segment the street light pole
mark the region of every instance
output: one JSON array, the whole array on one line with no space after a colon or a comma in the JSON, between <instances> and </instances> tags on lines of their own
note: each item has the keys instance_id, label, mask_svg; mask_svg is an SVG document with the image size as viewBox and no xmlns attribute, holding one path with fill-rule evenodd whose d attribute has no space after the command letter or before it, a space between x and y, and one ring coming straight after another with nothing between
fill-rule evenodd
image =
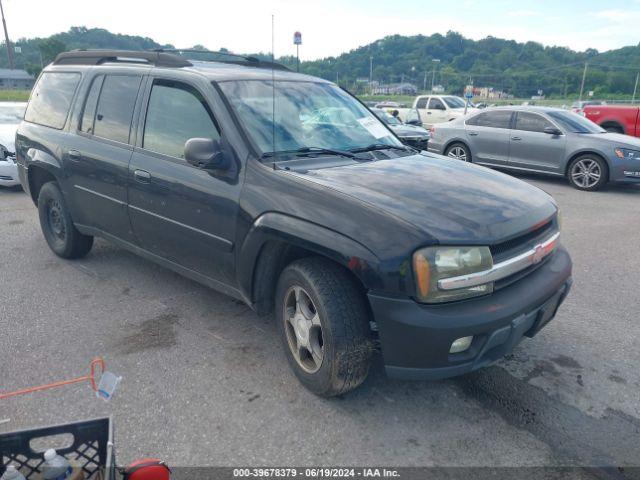
<instances>
[{"instance_id":1,"label":"street light pole","mask_svg":"<svg viewBox=\"0 0 640 480\"><path fill-rule=\"evenodd\" d=\"M7 53L10 69L14 69L14 61L12 48L8 33L5 19L4 12L1 0L0 1L0 12L2 17L2 21L4 30Z\"/></svg>"},{"instance_id":2,"label":"street light pole","mask_svg":"<svg viewBox=\"0 0 640 480\"><path fill-rule=\"evenodd\" d=\"M437 64L441 61L438 59L432 59L432 61L434 64L432 77L431 88L431 92L433 95L435 80L435 74L437 66Z\"/></svg>"},{"instance_id":3,"label":"street light pole","mask_svg":"<svg viewBox=\"0 0 640 480\"><path fill-rule=\"evenodd\" d=\"M633 93L632 100L631 104L633 105L635 103L635 99L637 91L638 84L640 77L640 72L638 72L636 76L636 78Z\"/></svg>"}]
</instances>

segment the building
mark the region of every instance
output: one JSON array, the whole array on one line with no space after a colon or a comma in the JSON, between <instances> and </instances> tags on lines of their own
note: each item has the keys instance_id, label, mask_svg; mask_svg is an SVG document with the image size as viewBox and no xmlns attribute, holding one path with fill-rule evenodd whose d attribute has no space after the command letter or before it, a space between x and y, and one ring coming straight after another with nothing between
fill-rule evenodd
<instances>
[{"instance_id":1,"label":"building","mask_svg":"<svg viewBox=\"0 0 640 480\"><path fill-rule=\"evenodd\" d=\"M383 95L392 95L396 94L407 95L417 95L417 87L410 83L388 84L390 85L377 84L377 82L372 82L372 89L374 94Z\"/></svg>"},{"instance_id":2,"label":"building","mask_svg":"<svg viewBox=\"0 0 640 480\"><path fill-rule=\"evenodd\" d=\"M33 87L35 80L34 76L24 70L12 69L0 69L0 89L14 89L29 90Z\"/></svg>"}]
</instances>

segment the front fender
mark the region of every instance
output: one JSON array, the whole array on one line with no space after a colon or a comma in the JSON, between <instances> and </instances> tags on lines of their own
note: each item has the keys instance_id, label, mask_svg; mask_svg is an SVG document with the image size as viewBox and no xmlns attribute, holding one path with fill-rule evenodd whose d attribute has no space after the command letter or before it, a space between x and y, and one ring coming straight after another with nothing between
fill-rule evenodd
<instances>
[{"instance_id":1,"label":"front fender","mask_svg":"<svg viewBox=\"0 0 640 480\"><path fill-rule=\"evenodd\" d=\"M256 266L263 247L270 242L275 241L310 251L331 259L342 265L356 275L367 289L374 289L383 285L379 270L379 260L373 252L360 243L339 233L322 226L303 219L276 212L268 212L257 218L247 234L238 253L238 281L241 289L248 297L252 299L253 281Z\"/></svg>"}]
</instances>

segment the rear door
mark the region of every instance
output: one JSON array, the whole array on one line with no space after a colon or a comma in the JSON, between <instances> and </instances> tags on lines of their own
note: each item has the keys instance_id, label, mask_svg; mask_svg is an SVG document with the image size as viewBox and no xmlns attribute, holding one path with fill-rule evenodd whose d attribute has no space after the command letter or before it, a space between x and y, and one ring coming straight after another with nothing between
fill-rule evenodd
<instances>
[{"instance_id":1,"label":"rear door","mask_svg":"<svg viewBox=\"0 0 640 480\"><path fill-rule=\"evenodd\" d=\"M562 168L566 145L566 136L549 134L544 132L545 127L551 127L559 129L553 122L541 114L523 111L517 111L514 128L511 132L509 154L509 166L551 173L563 173Z\"/></svg>"},{"instance_id":2,"label":"rear door","mask_svg":"<svg viewBox=\"0 0 640 480\"><path fill-rule=\"evenodd\" d=\"M130 165L129 186L129 212L134 231L144 249L189 271L217 281L224 285L234 285L233 252L240 185L236 174L203 170L190 165L184 158L184 144L190 138L221 139L221 132L207 96L214 94L212 85L203 81L177 81L159 76L151 79L147 87L145 113L140 120L137 144Z\"/></svg>"},{"instance_id":3,"label":"rear door","mask_svg":"<svg viewBox=\"0 0 640 480\"><path fill-rule=\"evenodd\" d=\"M509 159L509 146L513 113L511 110L495 109L497 110L488 110L468 118L465 122L465 129L474 162L499 166L507 164Z\"/></svg>"},{"instance_id":4,"label":"rear door","mask_svg":"<svg viewBox=\"0 0 640 480\"><path fill-rule=\"evenodd\" d=\"M75 220L79 224L94 228L127 241L133 241L127 210L127 189L128 167L133 148L130 136L134 113L142 80L142 75L122 72L93 76L83 99L83 105L74 140L66 149L66 167L72 186L73 203L76 207Z\"/></svg>"}]
</instances>

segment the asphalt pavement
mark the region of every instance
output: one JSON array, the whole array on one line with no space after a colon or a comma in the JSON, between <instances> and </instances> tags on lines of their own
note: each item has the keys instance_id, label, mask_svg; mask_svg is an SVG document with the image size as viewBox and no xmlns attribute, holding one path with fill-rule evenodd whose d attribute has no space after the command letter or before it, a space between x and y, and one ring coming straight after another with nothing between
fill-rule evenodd
<instances>
[{"instance_id":1,"label":"asphalt pavement","mask_svg":"<svg viewBox=\"0 0 640 480\"><path fill-rule=\"evenodd\" d=\"M525 339L509 357L479 372L454 379L431 382L407 382L387 379L377 358L367 383L351 394L328 400L313 396L298 383L288 367L272 318L258 318L248 307L99 239L86 259L63 261L49 250L40 231L36 209L25 193L0 189L0 391L8 391L86 374L92 356L103 356L109 370L123 377L118 391L110 403L95 398L86 383L0 401L0 432L108 415L114 416L116 453L120 464L144 456L160 457L175 466L305 465L502 466L640 465L640 191L640 187L612 187L597 193L578 192L561 180L521 176L556 197L564 219L562 238L574 260L574 288L555 319L534 339Z\"/></svg>"}]
</instances>

